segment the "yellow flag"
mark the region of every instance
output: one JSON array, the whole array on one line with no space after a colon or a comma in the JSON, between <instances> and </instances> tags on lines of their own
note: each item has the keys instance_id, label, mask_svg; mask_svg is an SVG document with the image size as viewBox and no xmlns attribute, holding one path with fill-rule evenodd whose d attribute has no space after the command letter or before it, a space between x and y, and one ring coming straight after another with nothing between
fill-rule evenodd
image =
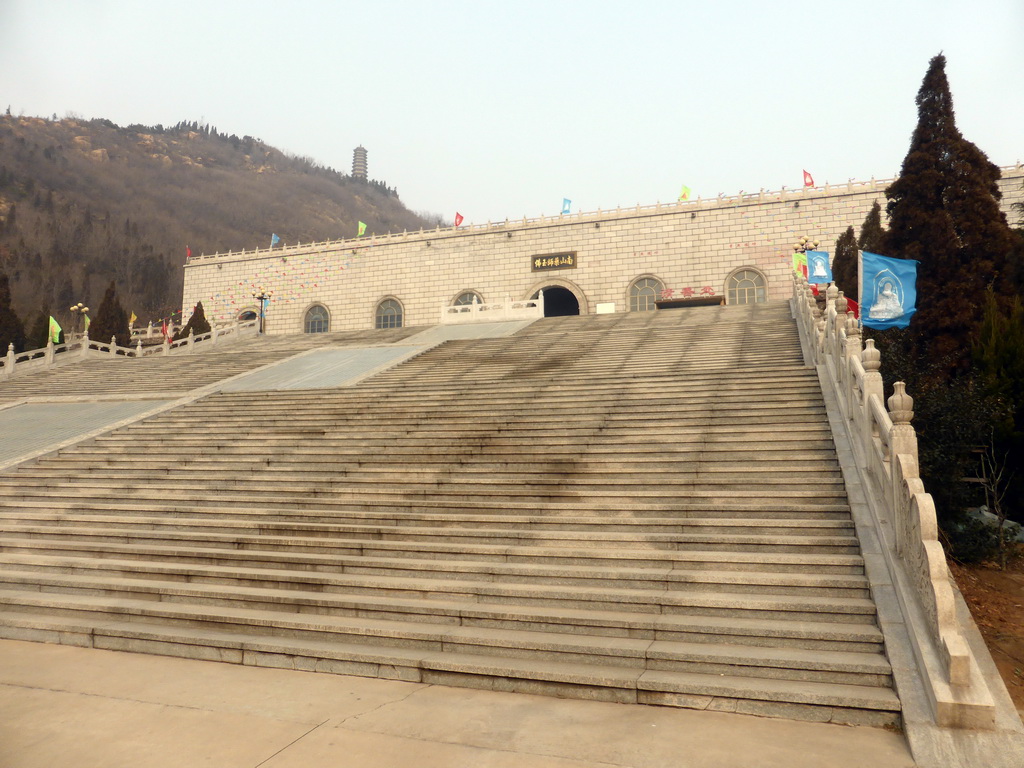
<instances>
[{"instance_id":1,"label":"yellow flag","mask_svg":"<svg viewBox=\"0 0 1024 768\"><path fill-rule=\"evenodd\" d=\"M129 319L129 324L133 326L137 319L136 313L132 312Z\"/></svg>"}]
</instances>

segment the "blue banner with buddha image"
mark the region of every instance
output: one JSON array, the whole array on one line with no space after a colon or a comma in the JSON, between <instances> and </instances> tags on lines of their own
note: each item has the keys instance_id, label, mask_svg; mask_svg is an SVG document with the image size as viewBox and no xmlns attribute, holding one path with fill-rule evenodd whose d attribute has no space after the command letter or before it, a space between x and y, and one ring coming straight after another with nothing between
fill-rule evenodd
<instances>
[{"instance_id":1,"label":"blue banner with buddha image","mask_svg":"<svg viewBox=\"0 0 1024 768\"><path fill-rule=\"evenodd\" d=\"M828 252L812 250L806 252L807 266L807 278L809 283L818 284L827 284L833 281L832 273L829 260L829 256Z\"/></svg>"},{"instance_id":2,"label":"blue banner with buddha image","mask_svg":"<svg viewBox=\"0 0 1024 768\"><path fill-rule=\"evenodd\" d=\"M861 262L860 303L861 322L863 326L876 329L905 328L909 326L911 317L916 311L916 280L918 260L892 258L864 251L860 253Z\"/></svg>"}]
</instances>

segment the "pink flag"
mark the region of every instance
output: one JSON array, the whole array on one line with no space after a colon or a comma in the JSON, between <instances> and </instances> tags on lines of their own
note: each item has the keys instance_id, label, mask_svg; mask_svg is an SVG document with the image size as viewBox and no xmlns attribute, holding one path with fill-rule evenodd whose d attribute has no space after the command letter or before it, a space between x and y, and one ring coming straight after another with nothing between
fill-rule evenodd
<instances>
[{"instance_id":1,"label":"pink flag","mask_svg":"<svg viewBox=\"0 0 1024 768\"><path fill-rule=\"evenodd\" d=\"M454 222L455 220L455 227L456 227L460 226L463 221L463 217L460 213L456 212Z\"/></svg>"},{"instance_id":2,"label":"pink flag","mask_svg":"<svg viewBox=\"0 0 1024 768\"><path fill-rule=\"evenodd\" d=\"M814 187L814 182L813 178L810 173L803 169L803 179L805 187Z\"/></svg>"}]
</instances>

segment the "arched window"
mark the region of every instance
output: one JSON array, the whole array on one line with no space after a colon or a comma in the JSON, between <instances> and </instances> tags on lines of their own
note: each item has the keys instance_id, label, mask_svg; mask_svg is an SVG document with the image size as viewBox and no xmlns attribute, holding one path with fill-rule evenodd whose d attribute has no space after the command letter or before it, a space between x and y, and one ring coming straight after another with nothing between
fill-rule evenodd
<instances>
[{"instance_id":1,"label":"arched window","mask_svg":"<svg viewBox=\"0 0 1024 768\"><path fill-rule=\"evenodd\" d=\"M313 305L306 311L304 322L304 333L324 333L328 331L330 322L328 313L325 307L321 305Z\"/></svg>"},{"instance_id":2,"label":"arched window","mask_svg":"<svg viewBox=\"0 0 1024 768\"><path fill-rule=\"evenodd\" d=\"M659 297L664 289L664 285L658 278L646 277L635 281L630 287L629 294L630 311L634 312L641 311L650 311L656 309L655 302Z\"/></svg>"},{"instance_id":3,"label":"arched window","mask_svg":"<svg viewBox=\"0 0 1024 768\"><path fill-rule=\"evenodd\" d=\"M729 277L727 281L727 304L737 304L762 303L766 301L766 282L762 274L755 270L747 268L739 270Z\"/></svg>"},{"instance_id":4,"label":"arched window","mask_svg":"<svg viewBox=\"0 0 1024 768\"><path fill-rule=\"evenodd\" d=\"M395 299L384 299L377 307L375 314L375 327L378 329L399 328L403 327L403 309L401 304Z\"/></svg>"},{"instance_id":5,"label":"arched window","mask_svg":"<svg viewBox=\"0 0 1024 768\"><path fill-rule=\"evenodd\" d=\"M460 294L453 302L452 306L460 306L471 305L475 303L482 304L483 301L479 294L474 291L467 291Z\"/></svg>"}]
</instances>

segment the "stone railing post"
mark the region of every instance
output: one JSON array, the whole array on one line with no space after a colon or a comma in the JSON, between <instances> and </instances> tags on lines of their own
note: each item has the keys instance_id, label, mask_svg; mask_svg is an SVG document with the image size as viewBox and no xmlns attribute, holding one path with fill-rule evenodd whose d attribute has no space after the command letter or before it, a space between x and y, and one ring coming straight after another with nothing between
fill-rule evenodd
<instances>
[{"instance_id":1,"label":"stone railing post","mask_svg":"<svg viewBox=\"0 0 1024 768\"><path fill-rule=\"evenodd\" d=\"M914 413L913 408L914 400L905 390L905 383L900 381L894 383L894 393L888 400L888 409L893 425L889 441L892 455L903 454L910 455L916 465L918 460L918 444L914 427L910 423Z\"/></svg>"},{"instance_id":2,"label":"stone railing post","mask_svg":"<svg viewBox=\"0 0 1024 768\"><path fill-rule=\"evenodd\" d=\"M190 330L187 341L188 352L189 354L193 353L194 349L194 328L190 328Z\"/></svg>"},{"instance_id":3,"label":"stone railing post","mask_svg":"<svg viewBox=\"0 0 1024 768\"><path fill-rule=\"evenodd\" d=\"M135 354L136 358L141 358L143 355L143 346L141 342L141 337L137 343Z\"/></svg>"},{"instance_id":4,"label":"stone railing post","mask_svg":"<svg viewBox=\"0 0 1024 768\"><path fill-rule=\"evenodd\" d=\"M165 357L170 354L171 343L169 337L165 335L162 345L162 353Z\"/></svg>"},{"instance_id":5,"label":"stone railing post","mask_svg":"<svg viewBox=\"0 0 1024 768\"><path fill-rule=\"evenodd\" d=\"M210 338L211 346L216 346L218 335L218 328L215 326L211 326L211 334Z\"/></svg>"},{"instance_id":6,"label":"stone railing post","mask_svg":"<svg viewBox=\"0 0 1024 768\"><path fill-rule=\"evenodd\" d=\"M111 356L116 356L117 352L116 336L112 335L110 342L109 352Z\"/></svg>"},{"instance_id":7,"label":"stone railing post","mask_svg":"<svg viewBox=\"0 0 1024 768\"><path fill-rule=\"evenodd\" d=\"M44 357L45 363L48 366L52 365L54 361L54 346L53 342L52 337L47 341L46 349Z\"/></svg>"},{"instance_id":8,"label":"stone railing post","mask_svg":"<svg viewBox=\"0 0 1024 768\"><path fill-rule=\"evenodd\" d=\"M867 339L862 353L862 363L865 373L864 373L861 411L865 420L863 427L864 431L862 437L865 446L871 446L874 438L874 427L869 403L872 396L876 397L880 403L884 403L884 390L882 378L880 373L881 361L880 352L875 348L873 339Z\"/></svg>"},{"instance_id":9,"label":"stone railing post","mask_svg":"<svg viewBox=\"0 0 1024 768\"><path fill-rule=\"evenodd\" d=\"M15 363L15 355L13 342L10 342L8 348L5 361L4 372L5 377L9 377L13 376Z\"/></svg>"}]
</instances>

